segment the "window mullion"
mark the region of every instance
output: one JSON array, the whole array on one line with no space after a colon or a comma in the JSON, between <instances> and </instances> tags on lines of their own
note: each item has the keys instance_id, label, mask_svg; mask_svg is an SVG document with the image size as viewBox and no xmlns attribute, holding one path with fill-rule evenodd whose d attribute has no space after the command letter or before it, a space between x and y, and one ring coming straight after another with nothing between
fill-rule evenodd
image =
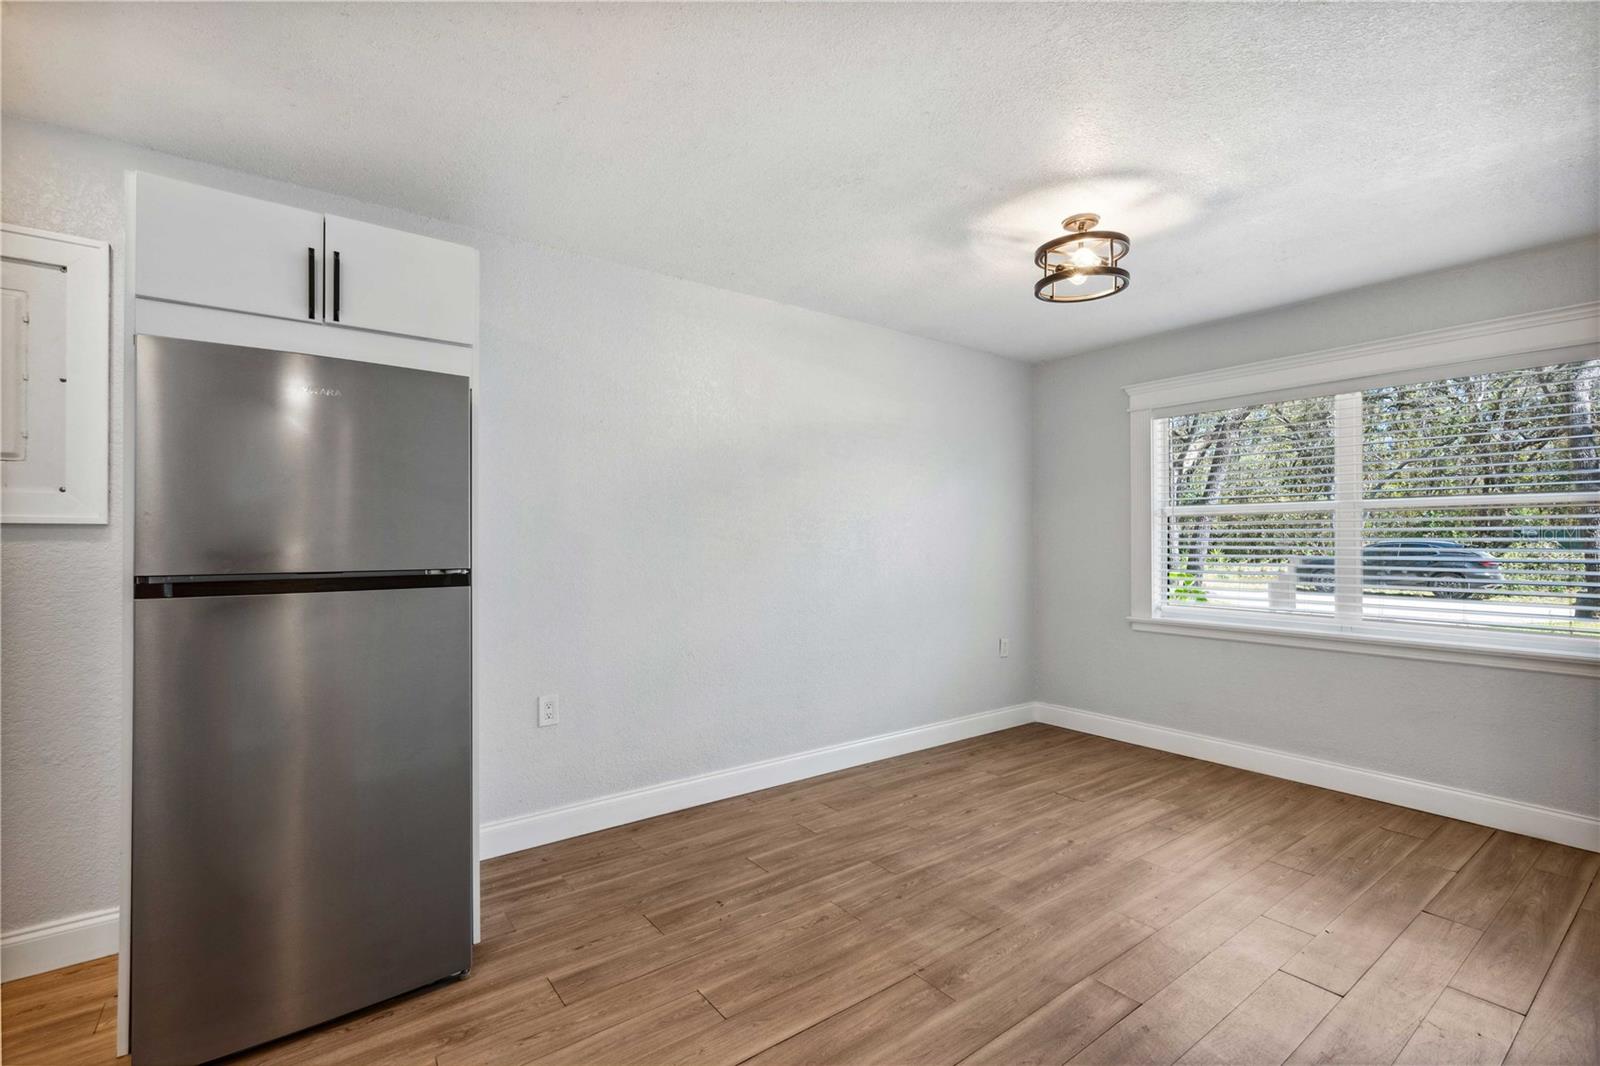
<instances>
[{"instance_id":1,"label":"window mullion","mask_svg":"<svg viewBox=\"0 0 1600 1066\"><path fill-rule=\"evenodd\" d=\"M1361 501L1362 467L1362 395L1358 391L1335 395L1333 414L1334 446L1334 606L1336 619L1342 624L1352 625L1360 621L1362 614L1362 547L1363 515Z\"/></svg>"}]
</instances>

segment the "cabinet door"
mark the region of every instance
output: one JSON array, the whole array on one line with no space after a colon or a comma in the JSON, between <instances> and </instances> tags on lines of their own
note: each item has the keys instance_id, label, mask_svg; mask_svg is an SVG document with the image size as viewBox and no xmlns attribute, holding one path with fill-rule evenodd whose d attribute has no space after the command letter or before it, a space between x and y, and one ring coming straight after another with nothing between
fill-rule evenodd
<instances>
[{"instance_id":1,"label":"cabinet door","mask_svg":"<svg viewBox=\"0 0 1600 1066\"><path fill-rule=\"evenodd\" d=\"M320 319L319 274L323 241L323 214L141 173L136 183L135 292L139 296L291 319Z\"/></svg>"},{"instance_id":2,"label":"cabinet door","mask_svg":"<svg viewBox=\"0 0 1600 1066\"><path fill-rule=\"evenodd\" d=\"M478 257L476 250L461 245L330 215L326 216L325 321L343 326L466 344L476 342Z\"/></svg>"}]
</instances>

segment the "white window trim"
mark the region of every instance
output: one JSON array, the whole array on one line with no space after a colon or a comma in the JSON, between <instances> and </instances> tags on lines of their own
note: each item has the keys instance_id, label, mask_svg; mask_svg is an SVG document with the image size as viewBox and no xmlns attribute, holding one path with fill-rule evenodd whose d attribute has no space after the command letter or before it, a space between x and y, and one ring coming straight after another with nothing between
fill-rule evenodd
<instances>
[{"instance_id":1,"label":"white window trim","mask_svg":"<svg viewBox=\"0 0 1600 1066\"><path fill-rule=\"evenodd\" d=\"M1126 386L1129 399L1132 551L1130 624L1135 630L1600 677L1600 642L1571 641L1572 648L1554 646L1537 638L1465 632L1454 627L1407 624L1400 633L1368 619L1357 629L1340 629L1339 623L1264 614L1227 619L1195 616L1195 609L1155 603L1154 561L1159 553L1151 499L1161 445L1152 439L1155 418L1224 401L1228 407L1293 394L1352 392L1381 383L1397 383L1561 362L1563 351L1600 344L1600 301L1582 304L1404 336L1390 340L1268 360Z\"/></svg>"}]
</instances>

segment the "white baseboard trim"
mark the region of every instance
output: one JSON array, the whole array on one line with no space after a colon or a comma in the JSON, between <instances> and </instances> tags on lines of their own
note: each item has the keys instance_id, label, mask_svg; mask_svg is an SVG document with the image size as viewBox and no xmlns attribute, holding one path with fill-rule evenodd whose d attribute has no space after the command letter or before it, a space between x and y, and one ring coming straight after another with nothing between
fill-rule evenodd
<instances>
[{"instance_id":1,"label":"white baseboard trim","mask_svg":"<svg viewBox=\"0 0 1600 1066\"><path fill-rule=\"evenodd\" d=\"M1220 738L1047 703L1026 703L790 755L483 824L480 828L481 860L707 803L1032 722L1039 722L1289 779L1600 852L1600 819L1583 815ZM0 937L0 979L11 980L118 952L118 908L108 908L17 930Z\"/></svg>"},{"instance_id":2,"label":"white baseboard trim","mask_svg":"<svg viewBox=\"0 0 1600 1066\"><path fill-rule=\"evenodd\" d=\"M481 825L479 859L486 859L590 832L870 762L1032 722L1035 705L1026 703L817 749ZM0 977L7 981L117 953L119 949L119 910L113 907L29 927L0 936Z\"/></svg>"},{"instance_id":3,"label":"white baseboard trim","mask_svg":"<svg viewBox=\"0 0 1600 1066\"><path fill-rule=\"evenodd\" d=\"M822 774L1033 722L1034 706L1030 702L789 755L487 823L480 827L479 859L490 858Z\"/></svg>"},{"instance_id":4,"label":"white baseboard trim","mask_svg":"<svg viewBox=\"0 0 1600 1066\"><path fill-rule=\"evenodd\" d=\"M1600 851L1600 818L1409 778L1216 737L1053 704L1034 704L1035 721L1288 779L1594 851Z\"/></svg>"},{"instance_id":5,"label":"white baseboard trim","mask_svg":"<svg viewBox=\"0 0 1600 1066\"><path fill-rule=\"evenodd\" d=\"M24 928L0 936L0 980L7 981L117 953L119 913L117 908L107 908Z\"/></svg>"}]
</instances>

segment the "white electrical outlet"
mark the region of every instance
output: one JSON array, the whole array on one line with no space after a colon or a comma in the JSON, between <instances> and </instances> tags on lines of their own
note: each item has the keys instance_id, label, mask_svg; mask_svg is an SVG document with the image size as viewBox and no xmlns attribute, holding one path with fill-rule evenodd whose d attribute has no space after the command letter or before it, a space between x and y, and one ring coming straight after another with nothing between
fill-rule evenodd
<instances>
[{"instance_id":1,"label":"white electrical outlet","mask_svg":"<svg viewBox=\"0 0 1600 1066\"><path fill-rule=\"evenodd\" d=\"M1000 658L1008 658L1010 650L1010 640L1006 637L1000 637L998 643L998 654Z\"/></svg>"},{"instance_id":2,"label":"white electrical outlet","mask_svg":"<svg viewBox=\"0 0 1600 1066\"><path fill-rule=\"evenodd\" d=\"M537 725L542 728L559 724L559 695L553 694L540 696L538 702L538 714Z\"/></svg>"}]
</instances>

